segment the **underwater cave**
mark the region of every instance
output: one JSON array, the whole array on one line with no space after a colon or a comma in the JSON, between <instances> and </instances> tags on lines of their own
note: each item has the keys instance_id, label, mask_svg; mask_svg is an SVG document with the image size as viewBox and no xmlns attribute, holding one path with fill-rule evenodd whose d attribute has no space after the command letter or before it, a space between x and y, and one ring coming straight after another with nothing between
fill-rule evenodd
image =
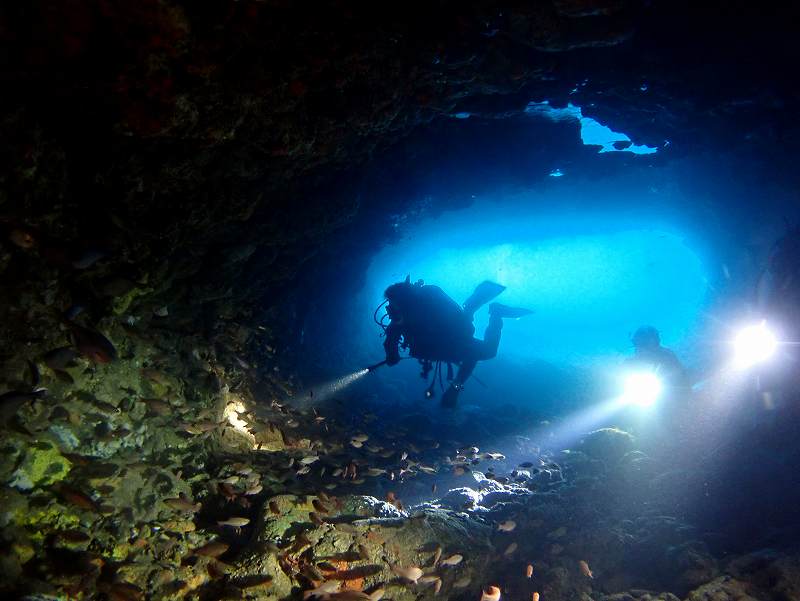
<instances>
[{"instance_id":1,"label":"underwater cave","mask_svg":"<svg viewBox=\"0 0 800 601\"><path fill-rule=\"evenodd\" d=\"M800 11L795 4L675 0L569 0L408 3L390 6L334 0L94 1L34 1L0 6L2 86L0 132L0 596L29 601L73 600L532 601L800 601L800 171L800 89L796 76Z\"/></svg>"}]
</instances>

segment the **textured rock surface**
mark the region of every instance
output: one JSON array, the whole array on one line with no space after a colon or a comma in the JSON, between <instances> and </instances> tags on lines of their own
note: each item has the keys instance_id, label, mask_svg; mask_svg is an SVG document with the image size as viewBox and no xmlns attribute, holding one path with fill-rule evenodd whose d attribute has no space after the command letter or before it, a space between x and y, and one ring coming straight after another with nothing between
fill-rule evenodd
<instances>
[{"instance_id":1,"label":"textured rock surface","mask_svg":"<svg viewBox=\"0 0 800 601\"><path fill-rule=\"evenodd\" d=\"M680 514L685 491L699 475L693 465L658 465L621 432L594 433L569 453L541 456L536 468L473 472L472 491L451 492L415 513L364 496L388 498L401 481L446 476L463 441L414 439L417 450L401 448L418 423L356 447L354 423L281 405L298 387L298 338L318 310L321 323L342 301L308 294L334 282L343 296L359 281L370 253L410 220L466 203L489 188L539 185L558 158L589 178L632 166L621 156L598 162L595 149L581 146L577 125L535 120L524 111L530 101L580 105L586 113L666 152L636 165L643 169L681 155L726 153L767 166L757 191L784 166L783 183L797 182L798 97L792 86L797 55L792 15L754 3L638 2L623 0L562 0L532 3L410 2L391 11L334 0L300 4L282 1L195 3L168 0L139 2L4 3L0 10L2 93L0 109L0 394L4 394L0 461L1 593L135 599L295 597L322 575L378 565L341 581L368 589L384 582L392 599L433 594L435 583L416 587L394 582L390 566L417 564L442 575L442 589L450 597L476 598L479 587L495 582L512 598L541 590L542 599L672 600L799 598L796 557L778 552L722 560ZM433 569L430 552L418 549L433 542L465 558L457 567ZM342 508L312 520L313 501L322 489L335 496ZM516 520L514 532L497 532L497 522ZM593 580L581 573L581 559L593 566ZM534 565L534 580L524 578L526 563ZM453 177L444 185L438 172L450 169ZM334 365L337 353L315 355Z\"/></svg>"}]
</instances>

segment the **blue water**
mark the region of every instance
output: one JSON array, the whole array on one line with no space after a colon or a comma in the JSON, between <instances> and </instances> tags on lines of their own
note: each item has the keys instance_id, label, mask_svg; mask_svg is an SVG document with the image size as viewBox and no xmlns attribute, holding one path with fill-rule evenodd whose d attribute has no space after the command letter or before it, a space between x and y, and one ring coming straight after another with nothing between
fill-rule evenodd
<instances>
[{"instance_id":1,"label":"blue water","mask_svg":"<svg viewBox=\"0 0 800 601\"><path fill-rule=\"evenodd\" d=\"M375 258L369 271L365 295L379 302L387 284L409 276L439 286L461 303L481 280L492 280L508 287L497 301L534 310L536 314L505 324L499 355L520 360L540 360L559 365L590 364L609 356L624 354L630 350L629 334L641 324L654 324L661 332L664 345L680 348L697 323L708 296L706 267L686 234L668 224L627 217L569 214L501 216L486 203L421 224L399 243L386 248ZM489 315L485 309L476 315L476 336L481 337Z\"/></svg>"}]
</instances>

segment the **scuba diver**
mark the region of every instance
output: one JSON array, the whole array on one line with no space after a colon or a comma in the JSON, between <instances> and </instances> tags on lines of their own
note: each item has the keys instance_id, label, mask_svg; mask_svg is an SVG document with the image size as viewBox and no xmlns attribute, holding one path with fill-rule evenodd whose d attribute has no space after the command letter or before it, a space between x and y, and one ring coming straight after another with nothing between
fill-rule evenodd
<instances>
[{"instance_id":1,"label":"scuba diver","mask_svg":"<svg viewBox=\"0 0 800 601\"><path fill-rule=\"evenodd\" d=\"M422 377L426 379L435 365L433 380L425 395L431 398L437 377L443 389L441 370L443 363L447 364L449 386L440 399L442 406L451 408L456 406L459 393L478 362L496 357L504 318L517 318L530 314L530 310L510 307L492 302L489 307L490 319L482 340L474 338L473 316L477 310L505 290L504 286L487 281L480 284L461 307L438 286L426 285L421 280L413 284L408 276L405 281L391 285L385 291L386 312L391 322L386 326L384 346L387 365L396 365L400 359L399 348L410 350L410 356L419 359L422 366ZM459 365L457 374L453 377L452 364Z\"/></svg>"},{"instance_id":2,"label":"scuba diver","mask_svg":"<svg viewBox=\"0 0 800 601\"><path fill-rule=\"evenodd\" d=\"M626 361L629 366L643 366L654 371L662 381L668 390L674 390L678 388L687 388L689 383L685 368L673 351L662 346L659 332L654 326L640 326L631 338L634 349L634 355Z\"/></svg>"}]
</instances>

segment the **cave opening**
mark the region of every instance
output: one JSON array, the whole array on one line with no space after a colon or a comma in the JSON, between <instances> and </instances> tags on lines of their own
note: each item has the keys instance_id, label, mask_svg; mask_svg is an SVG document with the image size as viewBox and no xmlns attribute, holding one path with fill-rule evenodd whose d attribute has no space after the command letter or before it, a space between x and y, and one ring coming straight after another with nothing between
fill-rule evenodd
<instances>
[{"instance_id":1,"label":"cave opening","mask_svg":"<svg viewBox=\"0 0 800 601\"><path fill-rule=\"evenodd\" d=\"M334 0L104 1L33 1L0 6L0 429L0 594L3 598L115 600L398 601L666 601L800 599L800 438L800 170L798 6L792 3L669 0L415 1L390 6Z\"/></svg>"}]
</instances>

